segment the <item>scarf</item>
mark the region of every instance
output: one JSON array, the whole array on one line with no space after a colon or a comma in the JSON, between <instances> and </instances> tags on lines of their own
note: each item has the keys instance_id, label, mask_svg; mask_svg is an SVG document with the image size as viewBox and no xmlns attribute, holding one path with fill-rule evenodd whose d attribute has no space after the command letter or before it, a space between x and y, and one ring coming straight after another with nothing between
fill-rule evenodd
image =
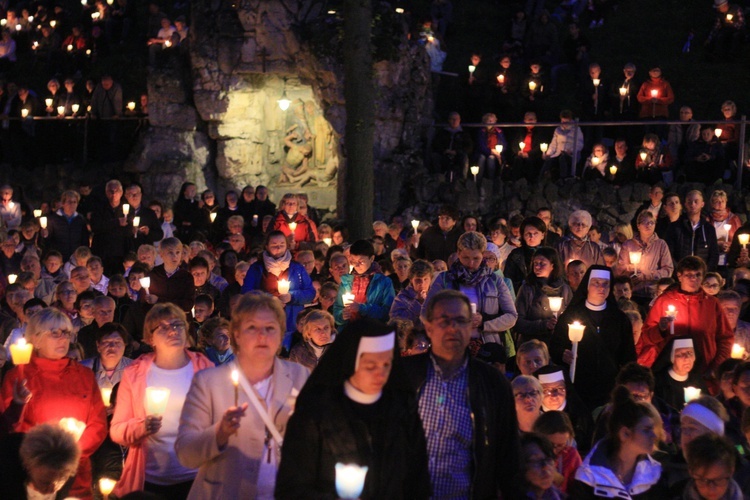
<instances>
[{"instance_id":1,"label":"scarf","mask_svg":"<svg viewBox=\"0 0 750 500\"><path fill-rule=\"evenodd\" d=\"M264 265L267 271L272 274L278 278L282 272L286 271L289 268L291 260L291 254L288 249L281 258L277 259L272 258L265 250L262 255L263 259Z\"/></svg>"},{"instance_id":2,"label":"scarf","mask_svg":"<svg viewBox=\"0 0 750 500\"><path fill-rule=\"evenodd\" d=\"M725 221L730 218L732 214L729 210L725 208L723 211L714 210L711 212L712 220L716 222L721 222Z\"/></svg>"},{"instance_id":3,"label":"scarf","mask_svg":"<svg viewBox=\"0 0 750 500\"><path fill-rule=\"evenodd\" d=\"M478 286L488 278L493 272L483 260L478 270L471 272L457 260L447 272L447 277L455 282L468 287L474 287Z\"/></svg>"}]
</instances>

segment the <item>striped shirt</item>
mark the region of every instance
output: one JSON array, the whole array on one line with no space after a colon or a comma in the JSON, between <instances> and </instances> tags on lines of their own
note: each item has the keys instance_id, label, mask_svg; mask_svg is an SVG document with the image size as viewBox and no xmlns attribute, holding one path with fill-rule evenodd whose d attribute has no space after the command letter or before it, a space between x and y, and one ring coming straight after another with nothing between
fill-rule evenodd
<instances>
[{"instance_id":1,"label":"striped shirt","mask_svg":"<svg viewBox=\"0 0 750 500\"><path fill-rule=\"evenodd\" d=\"M468 378L468 358L466 358L461 368L449 377L444 377L434 357L430 355L431 363L428 367L427 377L419 399L419 411L426 436L429 461L429 469L433 491L433 498L470 498L473 436L473 416L470 408Z\"/></svg>"}]
</instances>

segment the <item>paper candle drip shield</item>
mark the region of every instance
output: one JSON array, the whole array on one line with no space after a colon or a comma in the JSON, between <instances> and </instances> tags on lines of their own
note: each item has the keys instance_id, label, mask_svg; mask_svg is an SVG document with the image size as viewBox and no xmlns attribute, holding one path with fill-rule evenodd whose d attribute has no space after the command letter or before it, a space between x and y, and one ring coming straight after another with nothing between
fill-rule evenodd
<instances>
[{"instance_id":1,"label":"paper candle drip shield","mask_svg":"<svg viewBox=\"0 0 750 500\"><path fill-rule=\"evenodd\" d=\"M166 388L152 387L146 387L145 396L146 415L163 415L166 411L170 393L170 389Z\"/></svg>"},{"instance_id":2,"label":"paper candle drip shield","mask_svg":"<svg viewBox=\"0 0 750 500\"><path fill-rule=\"evenodd\" d=\"M550 309L556 316L560 310L562 306L562 302L563 298L561 297L548 297Z\"/></svg>"},{"instance_id":3,"label":"paper candle drip shield","mask_svg":"<svg viewBox=\"0 0 750 500\"><path fill-rule=\"evenodd\" d=\"M102 388L100 389L103 402L106 407L110 407L111 403L112 388Z\"/></svg>"},{"instance_id":4,"label":"paper candle drip shield","mask_svg":"<svg viewBox=\"0 0 750 500\"><path fill-rule=\"evenodd\" d=\"M29 343L23 338L20 338L15 344L11 344L10 348L10 352L12 360L15 366L29 364L33 349L33 345Z\"/></svg>"},{"instance_id":5,"label":"paper candle drip shield","mask_svg":"<svg viewBox=\"0 0 750 500\"><path fill-rule=\"evenodd\" d=\"M744 359L744 358L746 354L746 349L742 346L739 344L734 343L731 352L731 358L736 359Z\"/></svg>"},{"instance_id":6,"label":"paper candle drip shield","mask_svg":"<svg viewBox=\"0 0 750 500\"><path fill-rule=\"evenodd\" d=\"M290 287L290 283L289 281L285 279L280 279L277 284L278 288L278 292L280 295L284 295L289 293Z\"/></svg>"},{"instance_id":7,"label":"paper candle drip shield","mask_svg":"<svg viewBox=\"0 0 750 500\"><path fill-rule=\"evenodd\" d=\"M73 435L77 442L81 437L86 428L86 424L72 417L62 418L59 422L60 427Z\"/></svg>"},{"instance_id":8,"label":"paper candle drip shield","mask_svg":"<svg viewBox=\"0 0 750 500\"><path fill-rule=\"evenodd\" d=\"M360 466L353 464L346 464L338 463L335 465L336 479L336 490L339 497L343 499L354 499L359 498L363 490L366 476L368 470L368 466Z\"/></svg>"}]
</instances>

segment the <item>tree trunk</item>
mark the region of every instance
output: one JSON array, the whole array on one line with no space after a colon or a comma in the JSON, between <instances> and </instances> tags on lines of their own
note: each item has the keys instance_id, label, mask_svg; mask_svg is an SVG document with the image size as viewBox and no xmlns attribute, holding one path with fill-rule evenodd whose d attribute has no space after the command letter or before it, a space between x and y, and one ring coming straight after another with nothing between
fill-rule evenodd
<instances>
[{"instance_id":1,"label":"tree trunk","mask_svg":"<svg viewBox=\"0 0 750 500\"><path fill-rule=\"evenodd\" d=\"M374 195L374 156L373 152L374 136L374 94L371 37L372 11L371 0L343 0L344 26L344 93L347 118L345 129L346 166L344 215L347 221L351 241L372 237L372 226Z\"/></svg>"}]
</instances>

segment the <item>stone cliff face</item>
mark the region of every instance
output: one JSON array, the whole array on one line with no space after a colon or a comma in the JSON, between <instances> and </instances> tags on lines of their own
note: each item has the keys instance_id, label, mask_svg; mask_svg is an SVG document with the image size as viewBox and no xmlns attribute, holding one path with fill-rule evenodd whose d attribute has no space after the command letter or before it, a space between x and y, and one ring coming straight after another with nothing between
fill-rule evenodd
<instances>
[{"instance_id":1,"label":"stone cliff face","mask_svg":"<svg viewBox=\"0 0 750 500\"><path fill-rule=\"evenodd\" d=\"M150 191L145 194L173 200L182 182L189 181L218 190L220 200L227 189L260 184L268 185L275 200L285 192L308 192L311 205L330 210L345 202L342 188L346 172L344 127L346 116L343 94L343 70L336 48L336 35L342 20L321 10L322 2L239 1L235 3L206 0L193 1L189 52L166 59L149 73L150 129L143 137L126 168L149 178ZM400 208L409 171L421 163L423 130L429 122L432 107L428 58L421 48L409 45L403 35L388 58L375 63L372 74L377 87L375 154L376 166L376 215L389 215ZM284 94L291 102L287 111L281 111L278 102ZM324 51L316 37L333 35Z\"/></svg>"}]
</instances>

